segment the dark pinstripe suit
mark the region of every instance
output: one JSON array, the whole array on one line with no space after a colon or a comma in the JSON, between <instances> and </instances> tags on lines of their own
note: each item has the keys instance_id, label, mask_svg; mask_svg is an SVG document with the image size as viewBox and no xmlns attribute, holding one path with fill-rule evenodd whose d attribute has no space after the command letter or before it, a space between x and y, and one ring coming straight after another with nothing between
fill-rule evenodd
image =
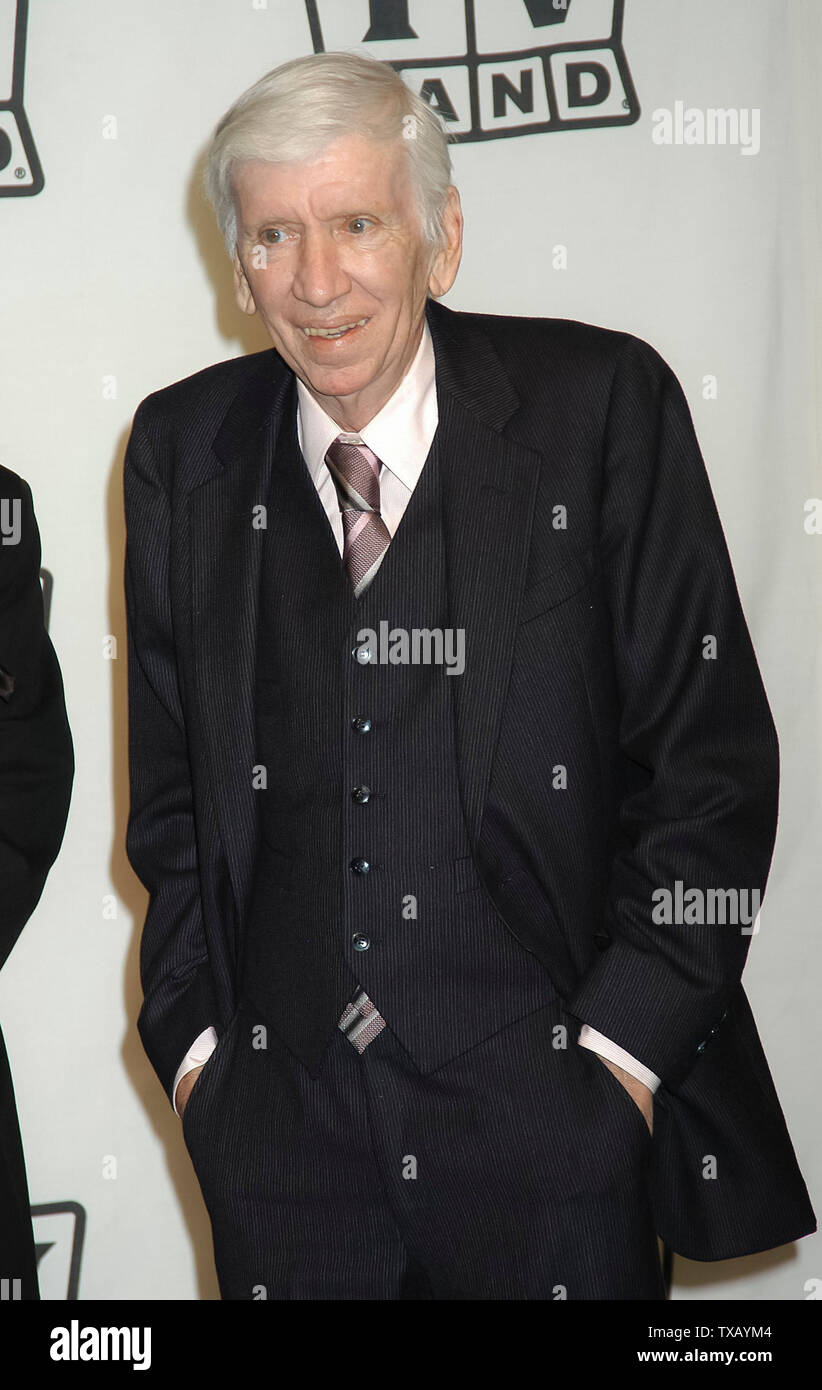
<instances>
[{"instance_id":1,"label":"dark pinstripe suit","mask_svg":"<svg viewBox=\"0 0 822 1390\"><path fill-rule=\"evenodd\" d=\"M586 1020L660 1075L653 1143L643 1147L640 1114L596 1058L568 1054L560 1106L569 1102L563 1140L599 1171L614 1147L627 1154L631 1190L668 1244L694 1258L716 1259L767 1248L809 1232L815 1222L739 979L749 939L736 928L658 927L651 916L653 888L764 888L773 843L777 788L777 742L706 476L679 384L650 347L626 336L567 322L456 314L431 301L427 310L436 355L443 526L452 624L465 629L471 657L453 690L460 792L473 863L502 923L546 973L554 996L544 1017ZM299 999L268 1055L264 1080L240 1043L238 962L245 940L260 827L250 771L255 761L255 673L264 533L250 530L251 509L267 497L293 439L294 379L273 351L211 368L148 399L137 413L126 465L132 805L127 849L152 898L144 934L142 1038L166 1089L192 1039L210 1023L226 1030L188 1105L186 1132L205 1190L230 1203L227 1187L241 1136L271 1125L272 1077L291 1058L300 1080L280 1084L280 1098L336 1071L345 1105L366 1104L366 1092L349 1090L354 1053L332 1027L348 975L318 929L306 943L288 942L287 969L271 977L269 994ZM499 1094L509 1096L519 1057L525 1097L549 1054L534 1049L535 1011L502 1036L511 1064ZM466 1271L452 1283L406 1212L405 1234L440 1296L487 1297ZM652 1296L653 1281L637 1279L637 1262L609 1287L586 1280L582 1261L576 1296ZM357 1084L367 1089L394 1046L394 1084L408 1057L392 1035L367 1049ZM589 1254L622 1239L611 1215L579 1218L574 1230L592 1229ZM413 1112L416 1133L427 1124L409 1075L388 1127ZM509 1272L495 1297L538 1296L550 1269L527 1275L519 1296ZM267 544L294 546L294 534L275 507ZM553 1206L553 1230L574 1207L573 1192ZM553 783L558 764L569 769L568 788L559 804ZM625 1196L647 1253L649 1225ZM489 1078L489 1132L502 1136ZM703 660L702 638L717 638L718 660ZM717 1156L717 1178L702 1176L708 1154Z\"/></svg>"},{"instance_id":2,"label":"dark pinstripe suit","mask_svg":"<svg viewBox=\"0 0 822 1390\"><path fill-rule=\"evenodd\" d=\"M64 835L73 781L74 757L58 660L45 626L40 577L40 540L29 485L17 475L0 466L0 498L20 517L17 543L0 545L0 848L0 966L4 965L19 935L37 905ZM0 1280L21 1280L21 1298L39 1298L27 1183L12 1081L3 1039L0 1033Z\"/></svg>"}]
</instances>

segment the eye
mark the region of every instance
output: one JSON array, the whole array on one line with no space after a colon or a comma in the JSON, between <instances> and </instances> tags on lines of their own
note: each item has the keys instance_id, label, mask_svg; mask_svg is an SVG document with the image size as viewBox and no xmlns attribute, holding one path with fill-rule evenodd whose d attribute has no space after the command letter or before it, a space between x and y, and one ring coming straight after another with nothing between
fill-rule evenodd
<instances>
[{"instance_id":1,"label":"eye","mask_svg":"<svg viewBox=\"0 0 822 1390\"><path fill-rule=\"evenodd\" d=\"M264 229L261 235L262 242L267 245L277 245L281 244L281 239L284 239L286 234L282 229L274 228Z\"/></svg>"},{"instance_id":2,"label":"eye","mask_svg":"<svg viewBox=\"0 0 822 1390\"><path fill-rule=\"evenodd\" d=\"M366 230L371 224L370 218L362 217L356 217L349 222L348 229L356 234L360 234Z\"/></svg>"}]
</instances>

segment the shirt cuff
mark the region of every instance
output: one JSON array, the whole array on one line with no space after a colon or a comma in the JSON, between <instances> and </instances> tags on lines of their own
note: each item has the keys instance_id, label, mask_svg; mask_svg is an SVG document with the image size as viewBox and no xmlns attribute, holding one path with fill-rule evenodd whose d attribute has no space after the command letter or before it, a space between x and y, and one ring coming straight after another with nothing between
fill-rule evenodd
<instances>
[{"instance_id":1,"label":"shirt cuff","mask_svg":"<svg viewBox=\"0 0 822 1390\"><path fill-rule=\"evenodd\" d=\"M582 1024L578 1040L579 1045L588 1048L618 1065L648 1087L651 1092L655 1094L661 1083L660 1078L632 1056L609 1039L586 1024Z\"/></svg>"},{"instance_id":2,"label":"shirt cuff","mask_svg":"<svg viewBox=\"0 0 822 1390\"><path fill-rule=\"evenodd\" d=\"M217 1035L214 1027L207 1027L197 1038L186 1055L174 1078L172 1093L175 1113L180 1114L176 1102L176 1094L178 1085L183 1076L195 1068L204 1064L214 1050L217 1044Z\"/></svg>"}]
</instances>

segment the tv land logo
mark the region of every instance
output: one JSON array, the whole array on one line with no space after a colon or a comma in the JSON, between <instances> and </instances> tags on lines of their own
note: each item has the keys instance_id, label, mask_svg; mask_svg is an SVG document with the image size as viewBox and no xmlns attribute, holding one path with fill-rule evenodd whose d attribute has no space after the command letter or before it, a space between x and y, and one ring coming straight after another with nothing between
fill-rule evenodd
<instances>
[{"instance_id":1,"label":"tv land logo","mask_svg":"<svg viewBox=\"0 0 822 1390\"><path fill-rule=\"evenodd\" d=\"M623 0L305 0L314 52L341 50L360 52L388 61L437 111L454 141L477 141L542 132L633 124L641 113L622 44Z\"/></svg>"},{"instance_id":2,"label":"tv land logo","mask_svg":"<svg viewBox=\"0 0 822 1390\"><path fill-rule=\"evenodd\" d=\"M0 0L0 198L38 194L44 186L43 174L23 105L26 38L28 15L28 0Z\"/></svg>"},{"instance_id":3,"label":"tv land logo","mask_svg":"<svg viewBox=\"0 0 822 1390\"><path fill-rule=\"evenodd\" d=\"M34 1206L31 1210L37 1262L37 1270L41 1299L57 1301L75 1301L78 1297L80 1272L86 1224L86 1212L81 1204L71 1201Z\"/></svg>"},{"instance_id":4,"label":"tv land logo","mask_svg":"<svg viewBox=\"0 0 822 1390\"><path fill-rule=\"evenodd\" d=\"M436 109L454 141L476 141L542 132L631 124L639 120L640 110L622 43L624 0L305 0L311 41L316 52L345 49L364 52L388 61ZM35 195L44 187L43 173L23 104L28 0L0 0L0 197Z\"/></svg>"},{"instance_id":5,"label":"tv land logo","mask_svg":"<svg viewBox=\"0 0 822 1390\"><path fill-rule=\"evenodd\" d=\"M78 1297L80 1273L86 1223L86 1210L77 1202L68 1201L31 1207L38 1281L41 1299L47 1301L76 1301ZM0 1302L22 1300L21 1280L13 1277L3 1278L0 1282Z\"/></svg>"}]
</instances>

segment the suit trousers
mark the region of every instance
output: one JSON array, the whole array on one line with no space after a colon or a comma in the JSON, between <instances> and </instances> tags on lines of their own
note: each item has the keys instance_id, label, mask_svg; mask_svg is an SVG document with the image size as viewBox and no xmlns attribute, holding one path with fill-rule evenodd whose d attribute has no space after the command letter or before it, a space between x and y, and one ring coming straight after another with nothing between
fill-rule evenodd
<instances>
[{"instance_id":1,"label":"suit trousers","mask_svg":"<svg viewBox=\"0 0 822 1390\"><path fill-rule=\"evenodd\" d=\"M648 1186L651 1137L638 1107L598 1057L575 1042L578 1027L556 1000L518 1019L430 1074L422 1074L387 1026L360 1055L340 1031L333 1037L316 1078L297 1061L247 1001L242 1001L191 1093L183 1118L183 1131L210 1215L220 1292L224 1299L327 1300L497 1300L664 1299L664 1291Z\"/></svg>"}]
</instances>

